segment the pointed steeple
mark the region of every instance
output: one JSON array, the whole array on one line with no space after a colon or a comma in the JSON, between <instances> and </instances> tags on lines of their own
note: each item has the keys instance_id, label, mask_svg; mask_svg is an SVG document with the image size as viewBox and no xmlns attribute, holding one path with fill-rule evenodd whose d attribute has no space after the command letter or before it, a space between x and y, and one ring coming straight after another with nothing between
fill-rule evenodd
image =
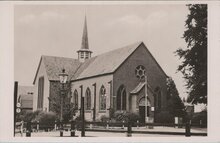
<instances>
[{"instance_id":1,"label":"pointed steeple","mask_svg":"<svg viewBox=\"0 0 220 143\"><path fill-rule=\"evenodd\" d=\"M87 28L87 24L86 15L85 17L84 26L82 40L81 49L89 49L88 36Z\"/></svg>"},{"instance_id":2,"label":"pointed steeple","mask_svg":"<svg viewBox=\"0 0 220 143\"><path fill-rule=\"evenodd\" d=\"M87 20L85 15L85 17L84 26L82 38L81 49L77 51L78 53L78 60L81 62L83 62L87 59L91 58L91 53L93 52L89 50L88 36L87 25Z\"/></svg>"}]
</instances>

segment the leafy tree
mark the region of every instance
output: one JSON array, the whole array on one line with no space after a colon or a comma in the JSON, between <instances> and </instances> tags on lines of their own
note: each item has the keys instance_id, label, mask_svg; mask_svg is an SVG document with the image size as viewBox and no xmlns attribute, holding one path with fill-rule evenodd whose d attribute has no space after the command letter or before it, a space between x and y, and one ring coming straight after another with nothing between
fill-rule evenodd
<instances>
[{"instance_id":1,"label":"leafy tree","mask_svg":"<svg viewBox=\"0 0 220 143\"><path fill-rule=\"evenodd\" d=\"M71 94L70 89L71 85L69 81L64 87L64 91L62 88L63 88L59 82L55 82L57 83L54 83L55 89L55 91L53 91L53 96L51 97L49 97L50 105L50 111L51 111L55 112L58 118L60 118L61 106L61 94L63 97L63 121L66 122L72 119L73 115L77 110L71 101Z\"/></svg>"},{"instance_id":2,"label":"leafy tree","mask_svg":"<svg viewBox=\"0 0 220 143\"><path fill-rule=\"evenodd\" d=\"M170 114L174 116L183 117L185 114L185 110L184 112L185 107L180 97L179 98L179 94L175 84L172 78L170 76L167 80L167 90L168 94L167 92L168 104L168 110Z\"/></svg>"},{"instance_id":3,"label":"leafy tree","mask_svg":"<svg viewBox=\"0 0 220 143\"><path fill-rule=\"evenodd\" d=\"M183 35L183 37L187 43L187 47L184 49L179 49L175 52L179 57L182 61L177 70L183 73L183 75L186 80L186 88L187 86L189 96L188 97L187 102L191 102L194 104L200 103L204 103L207 104L207 5L205 4L189 4L191 5L187 5L189 9L189 13L186 22L185 20L185 25L186 29Z\"/></svg>"}]
</instances>

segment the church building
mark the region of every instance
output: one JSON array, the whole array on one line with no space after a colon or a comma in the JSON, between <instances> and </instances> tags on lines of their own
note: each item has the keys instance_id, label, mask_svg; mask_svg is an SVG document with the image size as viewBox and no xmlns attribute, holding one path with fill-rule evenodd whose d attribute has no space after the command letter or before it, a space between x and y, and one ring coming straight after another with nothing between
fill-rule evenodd
<instances>
[{"instance_id":1,"label":"church building","mask_svg":"<svg viewBox=\"0 0 220 143\"><path fill-rule=\"evenodd\" d=\"M40 62L33 82L36 93L33 98L33 110L37 110L52 111L52 99L60 96L60 89L59 74L64 69L68 76L68 85L69 94L68 99L73 103L76 108L81 109L81 95L84 96L85 102L85 120L92 121L100 120L103 115L110 116L110 110L114 110L116 112L132 112L140 115L142 122L146 121L146 117L149 121L154 122L157 115L162 112L166 112L167 108L167 89L166 84L167 76L143 42L138 42L93 57L92 52L89 46L87 26L86 18L85 18L82 40L81 48L77 51L78 55L78 59L71 58L48 56L41 56Z\"/></svg>"}]
</instances>

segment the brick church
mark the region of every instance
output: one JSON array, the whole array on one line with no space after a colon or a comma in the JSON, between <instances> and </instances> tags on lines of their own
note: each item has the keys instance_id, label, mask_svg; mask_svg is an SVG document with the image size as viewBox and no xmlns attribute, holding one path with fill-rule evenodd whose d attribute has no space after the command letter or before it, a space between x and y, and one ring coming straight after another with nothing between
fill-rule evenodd
<instances>
[{"instance_id":1,"label":"brick church","mask_svg":"<svg viewBox=\"0 0 220 143\"><path fill-rule=\"evenodd\" d=\"M33 98L33 110L37 110L52 111L52 106L51 99L60 96L60 90L59 75L63 68L68 75L68 82L69 86L68 99L76 108L80 108L81 95L83 95L85 99L85 116L86 120L99 120L102 115L109 116L111 109L118 112L122 112L126 111L131 112L138 113L143 121L147 119L153 123L157 115L162 112L166 112L167 100L167 93L166 82L167 76L143 42L139 42L96 56L92 57L92 52L89 47L87 27L87 23L85 18L82 40L81 48L77 51L78 55L78 59L71 58L48 56L41 56L37 71L33 82L36 93Z\"/></svg>"}]
</instances>

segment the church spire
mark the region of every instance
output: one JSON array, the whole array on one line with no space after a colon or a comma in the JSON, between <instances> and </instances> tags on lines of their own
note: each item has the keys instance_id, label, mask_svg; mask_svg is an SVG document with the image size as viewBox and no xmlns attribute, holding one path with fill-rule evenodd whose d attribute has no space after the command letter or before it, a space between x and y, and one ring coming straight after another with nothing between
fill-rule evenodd
<instances>
[{"instance_id":1,"label":"church spire","mask_svg":"<svg viewBox=\"0 0 220 143\"><path fill-rule=\"evenodd\" d=\"M85 17L84 26L82 40L81 49L89 49L88 38L87 25L86 15Z\"/></svg>"},{"instance_id":2,"label":"church spire","mask_svg":"<svg viewBox=\"0 0 220 143\"><path fill-rule=\"evenodd\" d=\"M77 51L78 53L78 60L81 62L83 62L87 59L91 58L91 53L93 52L89 50L88 36L87 25L87 20L85 15L85 17L84 26L82 38L81 49Z\"/></svg>"}]
</instances>

